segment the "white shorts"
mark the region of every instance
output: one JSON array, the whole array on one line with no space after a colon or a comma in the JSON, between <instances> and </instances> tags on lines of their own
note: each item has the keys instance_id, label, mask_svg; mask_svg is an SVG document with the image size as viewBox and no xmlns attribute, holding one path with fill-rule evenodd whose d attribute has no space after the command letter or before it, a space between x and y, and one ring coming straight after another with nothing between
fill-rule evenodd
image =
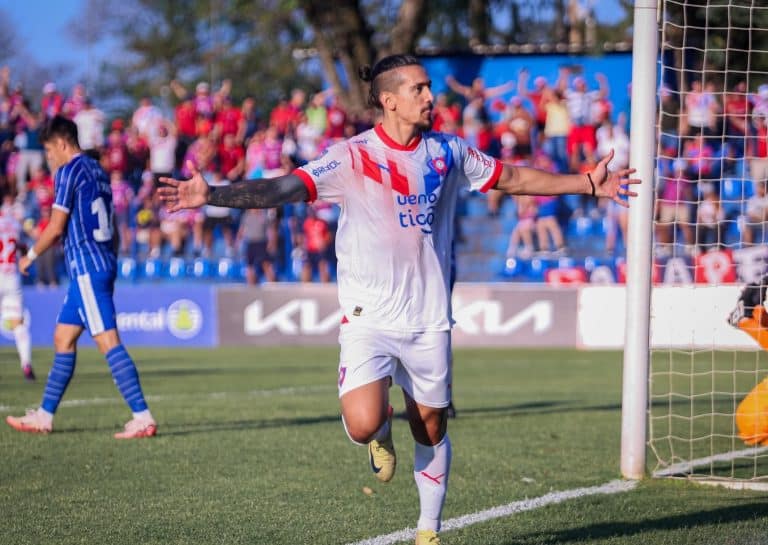
<instances>
[{"instance_id":1,"label":"white shorts","mask_svg":"<svg viewBox=\"0 0 768 545\"><path fill-rule=\"evenodd\" d=\"M388 376L419 404L437 408L447 407L451 401L452 359L450 355L450 331L409 332L381 331L347 323L340 327L339 397L352 390Z\"/></svg>"},{"instance_id":2,"label":"white shorts","mask_svg":"<svg viewBox=\"0 0 768 545\"><path fill-rule=\"evenodd\" d=\"M22 293L19 276L16 274L0 274L0 318L3 322L13 319L21 319L23 316L22 299Z\"/></svg>"}]
</instances>

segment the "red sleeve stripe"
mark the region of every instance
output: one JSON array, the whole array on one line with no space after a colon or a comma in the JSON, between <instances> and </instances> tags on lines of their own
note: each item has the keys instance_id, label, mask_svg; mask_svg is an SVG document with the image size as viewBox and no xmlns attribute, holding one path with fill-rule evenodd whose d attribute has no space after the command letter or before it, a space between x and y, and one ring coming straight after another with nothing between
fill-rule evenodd
<instances>
[{"instance_id":1,"label":"red sleeve stripe","mask_svg":"<svg viewBox=\"0 0 768 545\"><path fill-rule=\"evenodd\" d=\"M494 186L495 186L499 179L503 168L503 164L501 161L495 160L494 170L491 176L487 182L480 188L480 192L485 193L489 190Z\"/></svg>"},{"instance_id":2,"label":"red sleeve stripe","mask_svg":"<svg viewBox=\"0 0 768 545\"><path fill-rule=\"evenodd\" d=\"M304 183L308 191L309 196L306 202L313 203L317 198L317 189L315 184L311 176L303 170L298 168L293 171L293 174L299 177Z\"/></svg>"}]
</instances>

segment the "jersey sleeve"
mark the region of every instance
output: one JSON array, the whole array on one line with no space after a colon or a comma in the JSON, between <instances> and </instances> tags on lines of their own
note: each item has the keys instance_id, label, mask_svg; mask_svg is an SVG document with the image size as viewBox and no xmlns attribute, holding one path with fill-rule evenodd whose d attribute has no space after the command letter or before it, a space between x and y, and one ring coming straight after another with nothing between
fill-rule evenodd
<instances>
[{"instance_id":1,"label":"jersey sleeve","mask_svg":"<svg viewBox=\"0 0 768 545\"><path fill-rule=\"evenodd\" d=\"M76 179L74 175L73 170L67 165L58 169L55 180L55 198L53 207L69 214L72 208Z\"/></svg>"},{"instance_id":2,"label":"jersey sleeve","mask_svg":"<svg viewBox=\"0 0 768 545\"><path fill-rule=\"evenodd\" d=\"M309 203L319 199L324 201L339 204L343 199L344 180L352 174L353 162L351 151L348 142L341 142L330 147L324 155L294 170L294 174L303 180L309 192Z\"/></svg>"},{"instance_id":3,"label":"jersey sleeve","mask_svg":"<svg viewBox=\"0 0 768 545\"><path fill-rule=\"evenodd\" d=\"M461 138L456 138L455 142L458 147L458 159L457 165L462 171L467 181L468 187L472 190L476 190L485 193L495 185L499 179L502 171L503 165L500 161L484 153L469 145Z\"/></svg>"}]
</instances>

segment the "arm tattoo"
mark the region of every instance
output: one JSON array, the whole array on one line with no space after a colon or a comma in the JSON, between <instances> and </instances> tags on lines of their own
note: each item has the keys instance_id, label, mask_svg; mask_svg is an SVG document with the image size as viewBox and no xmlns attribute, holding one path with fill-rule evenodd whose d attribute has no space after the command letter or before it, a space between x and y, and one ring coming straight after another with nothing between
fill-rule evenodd
<instances>
[{"instance_id":1,"label":"arm tattoo","mask_svg":"<svg viewBox=\"0 0 768 545\"><path fill-rule=\"evenodd\" d=\"M246 180L222 187L210 187L208 199L208 204L219 206L244 209L251 208L271 208L291 202L303 201L309 199L309 193L302 179L292 173L277 178L269 179Z\"/></svg>"}]
</instances>

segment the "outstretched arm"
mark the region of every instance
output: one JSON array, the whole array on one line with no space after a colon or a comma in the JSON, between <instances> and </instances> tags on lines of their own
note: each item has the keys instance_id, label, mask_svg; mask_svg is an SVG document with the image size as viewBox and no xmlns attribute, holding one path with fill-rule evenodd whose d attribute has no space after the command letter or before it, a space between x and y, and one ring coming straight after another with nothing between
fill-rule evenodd
<instances>
[{"instance_id":1,"label":"outstretched arm","mask_svg":"<svg viewBox=\"0 0 768 545\"><path fill-rule=\"evenodd\" d=\"M450 89L456 93L461 95L470 100L472 94L472 90L471 88L460 83L451 75L447 75L445 80Z\"/></svg>"},{"instance_id":2,"label":"outstretched arm","mask_svg":"<svg viewBox=\"0 0 768 545\"><path fill-rule=\"evenodd\" d=\"M533 168L504 165L499 179L494 188L513 195L540 195L583 194L610 198L621 206L628 207L628 203L621 197L633 197L638 195L628 186L641 183L640 179L631 179L627 177L634 173L636 169L625 169L614 172L608 172L607 165L613 157L613 151L601 160L589 174L579 174L567 175L555 174Z\"/></svg>"},{"instance_id":3,"label":"outstretched arm","mask_svg":"<svg viewBox=\"0 0 768 545\"><path fill-rule=\"evenodd\" d=\"M307 200L310 194L303 180L294 174L290 174L270 179L248 180L221 187L209 187L202 175L191 162L187 164L192 174L192 178L186 181L169 178L160 178L161 182L167 185L158 189L159 196L166 204L169 211L173 212L187 208L196 208L206 204L234 208L271 208L287 203Z\"/></svg>"},{"instance_id":4,"label":"outstretched arm","mask_svg":"<svg viewBox=\"0 0 768 545\"><path fill-rule=\"evenodd\" d=\"M486 88L485 93L485 98L493 98L504 94L514 89L516 84L515 82L510 80L506 83L497 86Z\"/></svg>"}]
</instances>

